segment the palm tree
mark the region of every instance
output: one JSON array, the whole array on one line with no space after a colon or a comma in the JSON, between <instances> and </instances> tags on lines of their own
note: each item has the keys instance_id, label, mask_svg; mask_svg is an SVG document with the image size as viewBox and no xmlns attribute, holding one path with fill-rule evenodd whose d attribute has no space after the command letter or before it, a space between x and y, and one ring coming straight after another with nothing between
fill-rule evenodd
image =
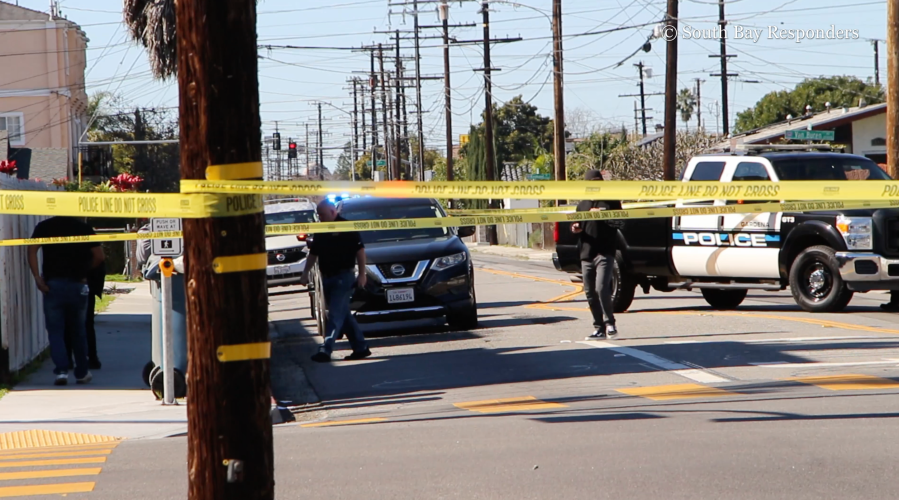
<instances>
[{"instance_id":1,"label":"palm tree","mask_svg":"<svg viewBox=\"0 0 899 500\"><path fill-rule=\"evenodd\" d=\"M691 89L683 88L678 94L676 100L676 106L681 115L681 119L685 122L685 124L689 129L689 122L691 119L697 103L694 95Z\"/></svg>"},{"instance_id":2,"label":"palm tree","mask_svg":"<svg viewBox=\"0 0 899 500\"><path fill-rule=\"evenodd\" d=\"M148 51L151 70L156 78L164 80L173 76L177 73L177 57L175 0L124 0L124 19L133 40L142 44Z\"/></svg>"}]
</instances>

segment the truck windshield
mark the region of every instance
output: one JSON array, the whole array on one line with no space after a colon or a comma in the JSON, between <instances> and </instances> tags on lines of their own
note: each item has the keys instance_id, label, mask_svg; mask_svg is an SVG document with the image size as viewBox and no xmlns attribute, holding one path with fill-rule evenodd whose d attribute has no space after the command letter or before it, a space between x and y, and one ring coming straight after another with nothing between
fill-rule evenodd
<instances>
[{"instance_id":1,"label":"truck windshield","mask_svg":"<svg viewBox=\"0 0 899 500\"><path fill-rule=\"evenodd\" d=\"M772 159L772 164L776 173L781 181L820 180L890 180L889 176L872 161L865 158L832 156L828 157L777 159Z\"/></svg>"},{"instance_id":2,"label":"truck windshield","mask_svg":"<svg viewBox=\"0 0 899 500\"><path fill-rule=\"evenodd\" d=\"M342 207L340 213L342 217L348 220L381 220L427 218L444 217L439 207L432 205L416 205L414 206L392 206L372 207L355 209L351 207ZM445 236L449 234L447 228L423 228L407 229L403 228L373 231L362 231L360 234L364 243L372 243L416 239L436 238Z\"/></svg>"},{"instance_id":3,"label":"truck windshield","mask_svg":"<svg viewBox=\"0 0 899 500\"><path fill-rule=\"evenodd\" d=\"M295 211L275 213L269 213L265 214L265 221L267 225L286 224L298 224L311 223L315 222L315 212L312 210L305 210L303 211Z\"/></svg>"}]
</instances>

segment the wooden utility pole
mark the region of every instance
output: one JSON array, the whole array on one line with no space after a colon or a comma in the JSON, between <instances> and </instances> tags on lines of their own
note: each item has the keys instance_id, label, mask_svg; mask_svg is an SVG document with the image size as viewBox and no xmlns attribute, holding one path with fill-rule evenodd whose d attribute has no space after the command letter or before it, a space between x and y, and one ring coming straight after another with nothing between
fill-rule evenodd
<instances>
[{"instance_id":1,"label":"wooden utility pole","mask_svg":"<svg viewBox=\"0 0 899 500\"><path fill-rule=\"evenodd\" d=\"M675 180L676 142L676 103L677 81L677 36L669 36L667 42L666 75L663 156L663 179L669 181ZM668 27L666 33L677 33L678 0L668 0L667 5L668 9L666 23Z\"/></svg>"},{"instance_id":2,"label":"wooden utility pole","mask_svg":"<svg viewBox=\"0 0 899 500\"><path fill-rule=\"evenodd\" d=\"M489 12L489 5L487 0L482 0L482 8L484 55L485 109L485 142L486 164L486 180L491 181L496 180L495 171L494 130L492 102L491 64L490 51ZM494 245L498 244L498 240L495 225L491 225L486 227L489 244ZM490 199L490 208L498 208L497 200Z\"/></svg>"},{"instance_id":3,"label":"wooden utility pole","mask_svg":"<svg viewBox=\"0 0 899 500\"><path fill-rule=\"evenodd\" d=\"M646 116L646 111L650 111L652 108L646 108L646 96L667 95L663 92L659 93L651 93L647 94L645 91L645 84L644 80L646 72L644 63L641 61L634 65L632 65L638 69L639 83L638 85L639 89L639 94L625 94L617 96L619 97L640 97L640 108L637 110L635 102L635 120L639 120L642 124L642 134L644 138L647 134L647 120L654 118ZM638 128L635 126L635 133L639 133ZM639 110L639 118L637 113Z\"/></svg>"},{"instance_id":4,"label":"wooden utility pole","mask_svg":"<svg viewBox=\"0 0 899 500\"><path fill-rule=\"evenodd\" d=\"M887 87L886 91L887 103L887 152L888 172L893 179L899 179L899 130L896 129L899 125L899 0L888 0L887 9L887 38L886 42L887 58Z\"/></svg>"},{"instance_id":5,"label":"wooden utility pole","mask_svg":"<svg viewBox=\"0 0 899 500\"><path fill-rule=\"evenodd\" d=\"M880 86L880 76L879 53L879 44L880 40L876 39L871 40L873 45L874 53L874 80L876 86Z\"/></svg>"},{"instance_id":6,"label":"wooden utility pole","mask_svg":"<svg viewBox=\"0 0 899 500\"><path fill-rule=\"evenodd\" d=\"M739 76L737 73L728 73L727 68L727 59L737 56L727 54L726 47L726 30L727 22L725 18L725 0L718 0L719 12L719 28L720 32L719 39L720 55L709 55L710 58L720 58L720 73L713 73L709 76L721 77L721 85L722 131L724 136L729 136L729 130L728 91L728 78Z\"/></svg>"},{"instance_id":7,"label":"wooden utility pole","mask_svg":"<svg viewBox=\"0 0 899 500\"><path fill-rule=\"evenodd\" d=\"M414 40L415 74L416 86L417 122L418 138L417 144L418 168L418 181L425 181L424 175L425 165L424 166L425 152L423 122L423 116L424 108L422 104L421 87L421 65L419 29L419 19L418 0L413 0ZM410 152L410 164L411 162L411 150Z\"/></svg>"},{"instance_id":8,"label":"wooden utility pole","mask_svg":"<svg viewBox=\"0 0 899 500\"><path fill-rule=\"evenodd\" d=\"M562 15L561 0L553 0L552 13L553 48L553 72L554 94L554 167L556 180L566 180L566 148L564 112L563 65L562 28ZM562 204L564 200L558 200L558 205Z\"/></svg>"},{"instance_id":9,"label":"wooden utility pole","mask_svg":"<svg viewBox=\"0 0 899 500\"><path fill-rule=\"evenodd\" d=\"M702 128L701 111L702 107L701 100L701 86L705 81L699 78L695 78L696 86L696 93L695 91L696 99L697 121L697 130L702 132L703 126Z\"/></svg>"},{"instance_id":10,"label":"wooden utility pole","mask_svg":"<svg viewBox=\"0 0 899 500\"><path fill-rule=\"evenodd\" d=\"M323 127L322 123L321 102L317 103L318 113L318 171L320 180L324 180L324 175L323 152L324 151L323 144Z\"/></svg>"},{"instance_id":11,"label":"wooden utility pole","mask_svg":"<svg viewBox=\"0 0 899 500\"><path fill-rule=\"evenodd\" d=\"M378 129L377 112L376 93L378 78L375 71L375 60L374 49L370 53L370 79L371 103L372 137L372 153L371 157L372 161L372 172L376 171L377 152L378 140Z\"/></svg>"},{"instance_id":12,"label":"wooden utility pole","mask_svg":"<svg viewBox=\"0 0 899 500\"><path fill-rule=\"evenodd\" d=\"M401 174L404 170L402 163L402 146L403 140L408 141L408 133L404 134L402 128L407 122L407 115L405 111L405 96L404 89L402 85L403 79L403 74L401 54L400 37L399 29L395 31L396 42L395 50L396 54L395 67L396 73L395 92L396 94L394 132L395 142L394 146L396 159L393 170L393 180L399 180L403 178ZM403 121L402 127L400 121Z\"/></svg>"},{"instance_id":13,"label":"wooden utility pole","mask_svg":"<svg viewBox=\"0 0 899 500\"><path fill-rule=\"evenodd\" d=\"M234 217L184 219L189 367L188 372L188 498L192 500L268 500L274 498L270 373L269 359L220 362L217 352L224 347L268 342L264 225L261 196L239 196L241 204L258 204L259 213ZM177 37L181 173L183 179L205 180L207 167L261 162L256 20L256 0L195 0L175 2ZM262 180L262 171L250 168L242 174L229 173L226 178ZM235 263L232 273L227 264L235 260L258 261L261 254L263 265Z\"/></svg>"},{"instance_id":14,"label":"wooden utility pole","mask_svg":"<svg viewBox=\"0 0 899 500\"><path fill-rule=\"evenodd\" d=\"M358 106L358 80L355 78L352 79L353 87L353 98L354 102L353 115L353 146L352 144L353 149L352 156L354 164L351 170L353 180L355 180L355 163L358 159L359 139L358 117L359 113Z\"/></svg>"},{"instance_id":15,"label":"wooden utility pole","mask_svg":"<svg viewBox=\"0 0 899 500\"><path fill-rule=\"evenodd\" d=\"M443 35L444 65L444 83L445 105L446 139L446 179L450 182L454 180L453 151L452 110L450 68L449 33L449 7L448 0L443 0L439 7L439 15L442 22ZM453 202L451 198L449 201L449 208L452 208Z\"/></svg>"},{"instance_id":16,"label":"wooden utility pole","mask_svg":"<svg viewBox=\"0 0 899 500\"><path fill-rule=\"evenodd\" d=\"M385 173L387 178L390 179L390 175L393 163L389 150L390 142L388 111L392 106L392 102L390 94L388 91L383 59L383 47L381 43L378 44L378 54L380 74L381 93L382 115L384 142L384 154L386 165Z\"/></svg>"}]
</instances>

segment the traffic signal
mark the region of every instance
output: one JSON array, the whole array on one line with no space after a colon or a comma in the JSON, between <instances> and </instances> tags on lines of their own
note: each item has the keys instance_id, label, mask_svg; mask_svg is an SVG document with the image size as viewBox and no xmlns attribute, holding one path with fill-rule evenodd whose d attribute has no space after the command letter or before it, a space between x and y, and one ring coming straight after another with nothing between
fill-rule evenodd
<instances>
[{"instance_id":1,"label":"traffic signal","mask_svg":"<svg viewBox=\"0 0 899 500\"><path fill-rule=\"evenodd\" d=\"M293 159L297 158L297 146L296 142L290 141L288 147L289 147L288 152L288 159Z\"/></svg>"},{"instance_id":2,"label":"traffic signal","mask_svg":"<svg viewBox=\"0 0 899 500\"><path fill-rule=\"evenodd\" d=\"M280 133L276 132L273 135L273 150L276 151L281 151Z\"/></svg>"}]
</instances>

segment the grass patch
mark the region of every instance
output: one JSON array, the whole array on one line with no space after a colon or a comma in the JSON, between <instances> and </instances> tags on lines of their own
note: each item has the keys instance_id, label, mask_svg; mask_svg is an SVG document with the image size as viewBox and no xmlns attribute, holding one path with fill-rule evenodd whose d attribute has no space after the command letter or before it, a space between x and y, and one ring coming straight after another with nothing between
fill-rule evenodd
<instances>
[{"instance_id":1,"label":"grass patch","mask_svg":"<svg viewBox=\"0 0 899 500\"><path fill-rule=\"evenodd\" d=\"M6 383L0 383L0 400L13 389L12 388L32 374L39 370L44 361L50 357L50 349L48 348L43 351L33 360L23 368L17 372L10 374L10 380Z\"/></svg>"},{"instance_id":2,"label":"grass patch","mask_svg":"<svg viewBox=\"0 0 899 500\"><path fill-rule=\"evenodd\" d=\"M94 313L100 313L106 310L109 306L117 297L113 295L104 295L96 300L95 303Z\"/></svg>"},{"instance_id":3,"label":"grass patch","mask_svg":"<svg viewBox=\"0 0 899 500\"><path fill-rule=\"evenodd\" d=\"M105 281L110 282L133 283L141 282L141 279L133 279L128 276L121 274L114 274L110 275L106 275Z\"/></svg>"}]
</instances>

